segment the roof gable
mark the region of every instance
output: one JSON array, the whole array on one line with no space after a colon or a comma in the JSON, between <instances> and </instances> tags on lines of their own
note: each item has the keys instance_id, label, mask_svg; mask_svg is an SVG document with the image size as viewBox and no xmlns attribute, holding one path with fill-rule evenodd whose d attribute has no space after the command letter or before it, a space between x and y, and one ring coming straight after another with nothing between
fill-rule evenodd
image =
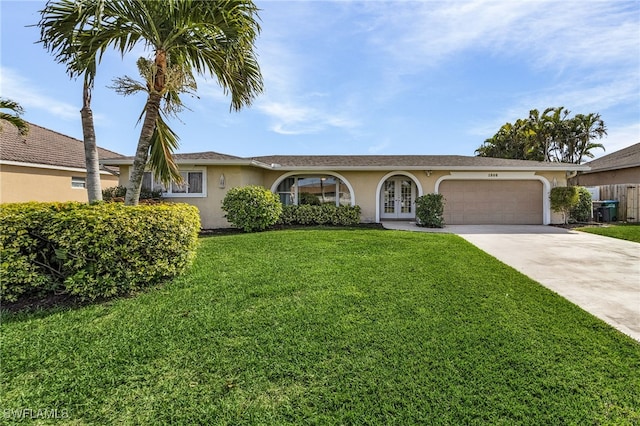
<instances>
[{"instance_id":1,"label":"roof gable","mask_svg":"<svg viewBox=\"0 0 640 426\"><path fill-rule=\"evenodd\" d=\"M29 133L25 136L20 135L17 129L4 120L0 134L0 160L5 161L71 168L86 169L84 147L84 142L34 124L29 123ZM107 158L122 157L122 155L106 149L98 147L99 158Z\"/></svg>"},{"instance_id":2,"label":"roof gable","mask_svg":"<svg viewBox=\"0 0 640 426\"><path fill-rule=\"evenodd\" d=\"M586 164L591 167L591 172L598 172L602 171L634 167L640 166L640 143L635 144L614 152L587 163Z\"/></svg>"}]
</instances>

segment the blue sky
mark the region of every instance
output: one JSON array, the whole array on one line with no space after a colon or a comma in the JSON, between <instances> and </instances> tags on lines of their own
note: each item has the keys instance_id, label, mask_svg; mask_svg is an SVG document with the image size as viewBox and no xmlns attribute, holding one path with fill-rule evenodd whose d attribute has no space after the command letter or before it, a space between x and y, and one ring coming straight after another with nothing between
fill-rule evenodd
<instances>
[{"instance_id":1,"label":"blue sky","mask_svg":"<svg viewBox=\"0 0 640 426\"><path fill-rule=\"evenodd\" d=\"M184 98L188 107L172 125L181 138L180 152L215 151L241 156L280 154L447 154L470 155L504 123L527 117L529 110L562 105L574 113L600 112L610 133L602 142L610 153L640 141L640 2L636 1L366 1L271 1L259 1L262 30L256 45L266 90L249 108L230 113L228 101L215 81L198 78L198 98ZM69 79L64 69L37 42L39 29L27 26L38 22L45 1L1 1L0 96L18 101L25 109L26 120L81 140L80 116L82 81ZM114 78L127 75L137 79L136 58L150 55L141 46L123 58L115 54L106 55L100 67L92 102L99 146L133 156L140 130L137 120L144 103L144 96L123 97L108 88Z\"/></svg>"}]
</instances>

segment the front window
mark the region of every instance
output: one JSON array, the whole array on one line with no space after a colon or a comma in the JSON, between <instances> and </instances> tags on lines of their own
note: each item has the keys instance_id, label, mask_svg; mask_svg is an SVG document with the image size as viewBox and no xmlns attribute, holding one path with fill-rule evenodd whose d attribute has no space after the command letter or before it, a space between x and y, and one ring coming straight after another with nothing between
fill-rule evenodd
<instances>
[{"instance_id":1,"label":"front window","mask_svg":"<svg viewBox=\"0 0 640 426\"><path fill-rule=\"evenodd\" d=\"M144 173L142 184L142 189L150 191L161 191L164 197L206 197L206 174L204 170L180 171L183 181L181 184L172 181L168 188L155 180L153 173L148 171Z\"/></svg>"},{"instance_id":2,"label":"front window","mask_svg":"<svg viewBox=\"0 0 640 426\"><path fill-rule=\"evenodd\" d=\"M334 176L328 175L303 175L299 176L285 178L277 187L277 192L282 203L286 205L298 205L305 204L316 205L329 204L338 206L343 205L351 205L351 195L347 186L342 180Z\"/></svg>"}]
</instances>

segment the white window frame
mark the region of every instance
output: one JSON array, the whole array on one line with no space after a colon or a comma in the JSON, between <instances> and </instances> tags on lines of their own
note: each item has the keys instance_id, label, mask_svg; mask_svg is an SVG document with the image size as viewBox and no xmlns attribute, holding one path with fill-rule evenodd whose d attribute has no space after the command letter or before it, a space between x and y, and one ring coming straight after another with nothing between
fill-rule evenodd
<instances>
[{"instance_id":1,"label":"white window frame","mask_svg":"<svg viewBox=\"0 0 640 426\"><path fill-rule=\"evenodd\" d=\"M86 189L86 177L76 176L72 176L71 179L71 188L74 189L82 189L82 190Z\"/></svg>"},{"instance_id":2,"label":"white window frame","mask_svg":"<svg viewBox=\"0 0 640 426\"><path fill-rule=\"evenodd\" d=\"M286 178L294 178L294 183L292 187L296 189L291 194L292 205L299 205L299 189L298 180L306 178L318 178L322 179L323 177L330 176L336 178L336 194L339 194L339 182L341 181L348 189L350 196L350 205L355 207L355 193L350 183L341 175L334 172L323 171L319 172L290 172L283 175L273 183L271 191L280 197L280 195L285 193L277 191L279 186ZM336 206L341 206L339 195L336 195Z\"/></svg>"},{"instance_id":3,"label":"white window frame","mask_svg":"<svg viewBox=\"0 0 640 426\"><path fill-rule=\"evenodd\" d=\"M206 167L188 167L190 168L179 169L180 174L184 173L195 172L202 173L202 193L172 193L172 185L169 186L169 188L165 188L159 183L155 182L155 179L153 173L151 175L151 185L154 190L157 188L162 190L162 198L203 198L207 197L207 172ZM130 173L131 175L132 168L130 168ZM148 170L145 172L149 172Z\"/></svg>"}]
</instances>

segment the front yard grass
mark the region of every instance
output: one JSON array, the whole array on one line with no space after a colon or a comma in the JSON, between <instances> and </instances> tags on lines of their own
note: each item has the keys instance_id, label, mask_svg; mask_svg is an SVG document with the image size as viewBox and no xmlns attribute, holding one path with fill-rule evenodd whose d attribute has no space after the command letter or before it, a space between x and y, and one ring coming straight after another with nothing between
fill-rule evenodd
<instances>
[{"instance_id":1,"label":"front yard grass","mask_svg":"<svg viewBox=\"0 0 640 426\"><path fill-rule=\"evenodd\" d=\"M636 242L640 243L640 224L619 224L615 225L609 225L598 227L590 227L574 228L577 230L590 233Z\"/></svg>"},{"instance_id":2,"label":"front yard grass","mask_svg":"<svg viewBox=\"0 0 640 426\"><path fill-rule=\"evenodd\" d=\"M20 410L57 409L70 424L186 424L229 425L278 424L639 424L640 412L640 344L454 235L371 230L293 230L202 238L197 258L188 275L134 297L85 307L3 315L1 335L1 396L4 421L12 423Z\"/></svg>"}]
</instances>

